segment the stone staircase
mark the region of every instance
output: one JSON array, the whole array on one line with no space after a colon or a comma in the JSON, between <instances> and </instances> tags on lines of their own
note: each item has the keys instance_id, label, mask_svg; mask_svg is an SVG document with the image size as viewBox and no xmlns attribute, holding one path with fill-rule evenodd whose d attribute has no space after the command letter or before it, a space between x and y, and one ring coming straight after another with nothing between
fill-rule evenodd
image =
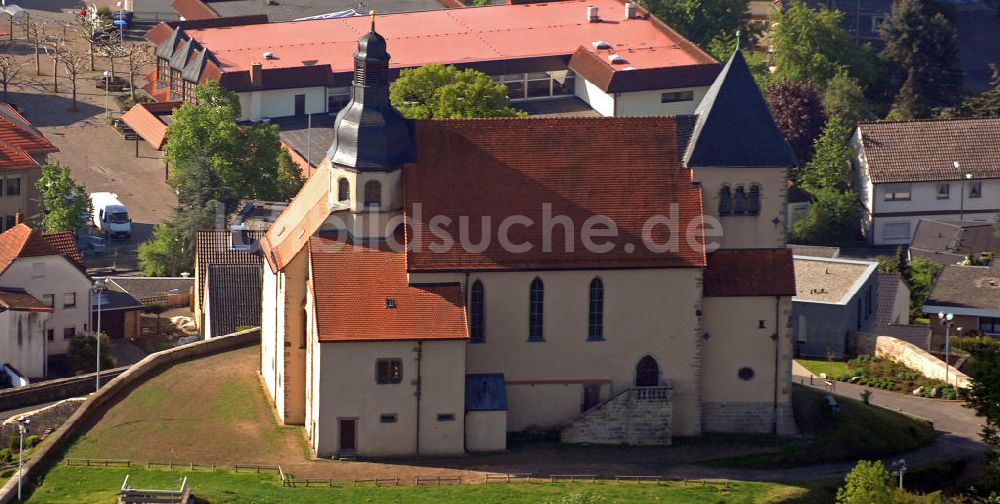
<instances>
[{"instance_id":1,"label":"stone staircase","mask_svg":"<svg viewBox=\"0 0 1000 504\"><path fill-rule=\"evenodd\" d=\"M566 424L561 431L561 442L568 443L617 444L640 445L670 445L672 440L671 426L672 414L672 385L668 384L664 386L628 388L583 413Z\"/></svg>"}]
</instances>

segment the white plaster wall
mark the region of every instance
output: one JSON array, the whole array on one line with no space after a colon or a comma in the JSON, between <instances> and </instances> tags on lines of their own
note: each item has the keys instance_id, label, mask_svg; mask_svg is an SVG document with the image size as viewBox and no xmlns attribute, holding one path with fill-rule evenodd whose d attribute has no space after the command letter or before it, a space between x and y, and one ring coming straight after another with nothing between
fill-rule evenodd
<instances>
[{"instance_id":1,"label":"white plaster wall","mask_svg":"<svg viewBox=\"0 0 1000 504\"><path fill-rule=\"evenodd\" d=\"M616 112L618 116L646 116L669 115L684 115L693 114L698 105L707 92L708 86L703 87L666 89L619 93L615 98L617 106ZM661 103L661 94L667 92L680 92L683 91L692 91L694 96L692 101Z\"/></svg>"},{"instance_id":2,"label":"white plaster wall","mask_svg":"<svg viewBox=\"0 0 1000 504\"><path fill-rule=\"evenodd\" d=\"M506 450L507 420L507 411L470 411L465 416L465 437L466 449L470 452L496 452Z\"/></svg>"},{"instance_id":3,"label":"white plaster wall","mask_svg":"<svg viewBox=\"0 0 1000 504\"><path fill-rule=\"evenodd\" d=\"M86 332L89 327L90 309L89 305L91 281L88 277L63 256L44 256L17 259L0 276L0 287L10 287L23 289L39 300L44 300L43 294L54 294L54 310L45 327L54 330L54 340L47 345L49 355L66 353L69 341L62 336L64 328L75 327L77 334ZM76 306L72 308L63 308L63 295L70 292L76 293ZM34 263L44 263L44 273L39 276L35 275Z\"/></svg>"},{"instance_id":4,"label":"white plaster wall","mask_svg":"<svg viewBox=\"0 0 1000 504\"><path fill-rule=\"evenodd\" d=\"M28 378L41 378L45 376L47 359L45 335L43 329L44 323L49 317L49 313L6 310L0 313L0 364L9 364L19 371L22 375ZM18 343L18 334L20 328L21 344Z\"/></svg>"},{"instance_id":5,"label":"white plaster wall","mask_svg":"<svg viewBox=\"0 0 1000 504\"><path fill-rule=\"evenodd\" d=\"M294 95L305 94L305 110L306 114L321 113L326 112L326 87L308 87L290 89L251 91L239 93L240 103L242 111L240 120L258 121L265 117L274 118L295 115Z\"/></svg>"},{"instance_id":6,"label":"white plaster wall","mask_svg":"<svg viewBox=\"0 0 1000 504\"><path fill-rule=\"evenodd\" d=\"M314 449L319 457L329 457L339 452L339 419L356 419L357 456L453 455L464 453L464 421L465 340L447 340L443 341L372 341L319 343L318 347L321 396L318 406ZM383 358L397 358L402 360L402 381L397 384L376 384L376 361ZM419 411L419 453L417 448L418 400L417 396L418 362L418 346L422 347L419 369L421 388ZM383 424L379 418L384 414L396 414L397 422ZM437 415L442 413L454 415L454 421L438 421Z\"/></svg>"},{"instance_id":7,"label":"white plaster wall","mask_svg":"<svg viewBox=\"0 0 1000 504\"><path fill-rule=\"evenodd\" d=\"M277 408L280 395L277 385L277 374L278 370L277 355L277 349L281 347L282 335L278 333L277 317L279 294L277 286L277 275L268 267L264 267L262 281L261 345L261 367L260 372L270 398L274 403L280 414L281 408Z\"/></svg>"},{"instance_id":8,"label":"white plaster wall","mask_svg":"<svg viewBox=\"0 0 1000 504\"><path fill-rule=\"evenodd\" d=\"M575 79L574 90L576 96L591 106L591 108L606 117L611 117L615 115L615 98L603 91L595 85L578 74Z\"/></svg>"}]
</instances>

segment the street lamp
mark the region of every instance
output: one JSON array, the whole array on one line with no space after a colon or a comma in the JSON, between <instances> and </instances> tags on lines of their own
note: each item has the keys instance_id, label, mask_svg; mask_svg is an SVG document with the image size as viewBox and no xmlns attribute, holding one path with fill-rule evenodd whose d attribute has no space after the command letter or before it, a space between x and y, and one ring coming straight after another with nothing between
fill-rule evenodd
<instances>
[{"instance_id":1,"label":"street lamp","mask_svg":"<svg viewBox=\"0 0 1000 504\"><path fill-rule=\"evenodd\" d=\"M103 303L102 296L103 291L107 288L107 279L99 279L94 282L93 288L95 295L95 301L97 305L97 319L96 346L96 384L95 391L99 391L100 385L101 359L101 307Z\"/></svg>"},{"instance_id":2,"label":"street lamp","mask_svg":"<svg viewBox=\"0 0 1000 504\"><path fill-rule=\"evenodd\" d=\"M105 113L106 117L110 117L109 102L109 85L110 71L104 71L103 74L105 82Z\"/></svg>"},{"instance_id":3,"label":"street lamp","mask_svg":"<svg viewBox=\"0 0 1000 504\"><path fill-rule=\"evenodd\" d=\"M945 380L946 386L950 386L949 378L950 356L950 329L953 325L954 314L952 313L939 312L938 315L940 322L946 329L945 356Z\"/></svg>"},{"instance_id":4,"label":"street lamp","mask_svg":"<svg viewBox=\"0 0 1000 504\"><path fill-rule=\"evenodd\" d=\"M18 501L22 503L23 460L24 440L25 436L28 431L28 426L31 420L22 416L17 419L17 421L20 437L20 445L18 469Z\"/></svg>"},{"instance_id":5,"label":"street lamp","mask_svg":"<svg viewBox=\"0 0 1000 504\"><path fill-rule=\"evenodd\" d=\"M898 475L899 481L898 485L901 490L903 489L903 478L904 474L907 470L907 467L905 459L899 459L891 464L892 474Z\"/></svg>"}]
</instances>

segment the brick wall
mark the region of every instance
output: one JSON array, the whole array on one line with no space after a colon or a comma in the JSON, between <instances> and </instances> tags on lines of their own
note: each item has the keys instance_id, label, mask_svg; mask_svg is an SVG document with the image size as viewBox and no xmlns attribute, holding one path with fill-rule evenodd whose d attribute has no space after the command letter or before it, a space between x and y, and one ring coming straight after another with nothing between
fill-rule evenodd
<instances>
[{"instance_id":1,"label":"brick wall","mask_svg":"<svg viewBox=\"0 0 1000 504\"><path fill-rule=\"evenodd\" d=\"M638 445L671 445L672 387L664 387L647 387L628 389L582 414L564 427L561 433L561 440L565 443L621 444Z\"/></svg>"}]
</instances>

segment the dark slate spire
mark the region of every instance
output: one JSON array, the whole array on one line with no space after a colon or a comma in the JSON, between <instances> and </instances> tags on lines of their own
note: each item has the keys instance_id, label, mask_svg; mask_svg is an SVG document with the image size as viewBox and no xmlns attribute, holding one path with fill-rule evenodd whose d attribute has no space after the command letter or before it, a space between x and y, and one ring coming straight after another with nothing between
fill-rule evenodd
<instances>
[{"instance_id":1,"label":"dark slate spire","mask_svg":"<svg viewBox=\"0 0 1000 504\"><path fill-rule=\"evenodd\" d=\"M797 165L795 157L772 117L768 107L741 53L737 50L724 67L695 111L697 120L683 160L688 168L716 167L792 167Z\"/></svg>"},{"instance_id":2,"label":"dark slate spire","mask_svg":"<svg viewBox=\"0 0 1000 504\"><path fill-rule=\"evenodd\" d=\"M333 164L362 171L390 171L413 159L410 123L390 104L389 95L388 64L390 60L385 39L375 31L373 11L371 31L360 38L357 51L354 55L355 67L352 85L352 100L338 115L334 125L335 135L334 140L328 152L328 156Z\"/></svg>"}]
</instances>

